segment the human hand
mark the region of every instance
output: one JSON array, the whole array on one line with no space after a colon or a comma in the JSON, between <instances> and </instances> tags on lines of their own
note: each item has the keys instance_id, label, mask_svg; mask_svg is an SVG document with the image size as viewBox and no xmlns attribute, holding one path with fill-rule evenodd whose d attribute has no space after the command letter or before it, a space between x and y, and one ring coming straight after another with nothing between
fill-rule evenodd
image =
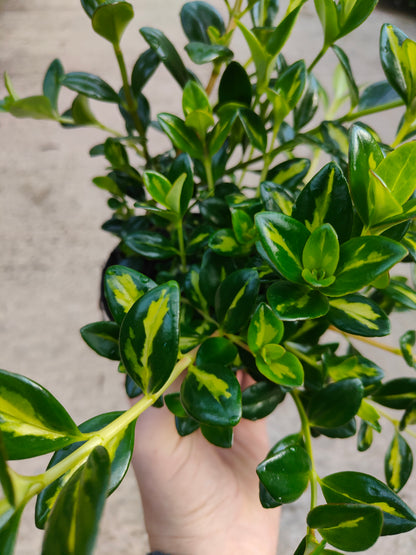
<instances>
[{"instance_id":1,"label":"human hand","mask_svg":"<svg viewBox=\"0 0 416 555\"><path fill-rule=\"evenodd\" d=\"M267 453L269 446L265 420L254 422L243 420L235 427L232 449L223 449L210 444L199 431L183 438L177 434L173 415L165 407L158 409L152 408L141 415L136 425L136 448L133 457L133 465L141 492L145 521L151 549L163 551L172 555L264 555L276 555L280 509L263 509L260 503L258 493L259 485L255 470L257 465ZM240 381L243 389L252 383L248 375L241 372Z\"/></svg>"}]
</instances>

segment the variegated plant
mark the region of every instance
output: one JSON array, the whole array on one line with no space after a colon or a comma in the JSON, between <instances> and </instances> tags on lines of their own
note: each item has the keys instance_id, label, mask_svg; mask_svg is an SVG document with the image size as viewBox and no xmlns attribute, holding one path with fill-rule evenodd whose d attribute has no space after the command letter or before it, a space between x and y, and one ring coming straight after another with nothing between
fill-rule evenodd
<instances>
[{"instance_id":1,"label":"variegated plant","mask_svg":"<svg viewBox=\"0 0 416 555\"><path fill-rule=\"evenodd\" d=\"M78 426L48 391L25 377L0 371L0 476L4 497L0 502L0 553L12 554L20 517L27 501L37 494L36 525L46 530L42 554L91 554L105 497L118 487L130 463L135 420L151 405L167 404L181 436L201 431L208 441L225 448L232 447L233 429L242 418L254 420L268 416L288 396L299 411L300 429L279 441L259 464L260 500L266 508L296 501L309 486L312 495L306 533L295 555L334 553L327 545L346 551L365 551L382 535L401 533L416 528L416 514L397 496L412 471L412 452L405 438L416 422L416 378L400 377L385 382L382 369L350 344L351 335L402 356L415 369L415 329L404 333L396 349L371 338L390 335L389 314L394 310L416 310L416 294L405 278L388 274L398 263L413 264L416 257L416 172L416 43L391 24L381 29L380 56L386 79L362 89L355 81L348 56L335 42L358 27L372 13L377 0L315 0L316 13L322 24L322 48L308 68L302 59L288 65L282 51L306 0L290 0L287 11L280 16L277 0L223 0L229 23L208 2L188 1L181 10L182 25L189 42L184 50L194 63L212 65L211 78L206 86L186 68L182 57L162 31L148 27L140 30L149 46L128 74L120 44L124 29L134 16L131 3L114 0L80 0L95 32L111 43L120 68L122 87L119 94L97 75L78 72L66 73L60 61L55 59L45 73L42 96L19 98L6 74L7 94L0 109L14 116L52 119L69 127L88 126L109 130L94 114L89 99L111 103L121 114L127 131L92 148L91 155L104 157L111 170L93 182L109 193L114 216L102 226L121 240L103 277L104 301L109 319L87 325L80 331L87 344L125 373L128 396L140 398L127 412L102 414ZM396 429L385 459L386 485L371 475L343 470L322 478L314 464L312 436L349 437L357 433L359 451L367 450L386 417ZM162 63L181 87L183 116L163 112L152 121L144 86ZM358 121L363 116L401 106L403 112L393 145L385 145L373 129ZM339 59L338 80L345 84L324 95L313 70L329 48ZM23 476L11 469L6 460L23 459L55 451L47 470L39 476ZM153 153L147 142L148 128L155 127L170 139L172 146L167 152ZM252 58L237 61L230 47L234 31L246 40ZM61 114L58 99L61 87L76 92L71 108ZM248 372L257 383L242 392L235 373L238 368ZM328 328L340 334L349 346L341 347L325 338ZM316 122L317 108L332 114L348 103L344 112ZM180 391L165 393L180 374L184 376ZM388 415L381 407L399 410L397 419ZM299 157L298 147L309 148L310 157ZM332 160L319 166L321 152ZM317 500L320 487L326 503Z\"/></svg>"}]
</instances>

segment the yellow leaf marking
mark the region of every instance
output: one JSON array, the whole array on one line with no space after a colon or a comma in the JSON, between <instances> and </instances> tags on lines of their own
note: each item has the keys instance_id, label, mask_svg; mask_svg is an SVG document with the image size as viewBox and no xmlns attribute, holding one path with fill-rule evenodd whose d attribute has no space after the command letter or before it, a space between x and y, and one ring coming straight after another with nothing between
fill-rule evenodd
<instances>
[{"instance_id":1,"label":"yellow leaf marking","mask_svg":"<svg viewBox=\"0 0 416 555\"><path fill-rule=\"evenodd\" d=\"M333 190L335 169L333 167L328 177L328 181L327 185L324 189L320 195L315 198L315 209L313 213L313 218L312 222L305 221L305 225L309 231L313 231L320 226L325 222L325 217L328 213L331 201L331 195Z\"/></svg>"},{"instance_id":2,"label":"yellow leaf marking","mask_svg":"<svg viewBox=\"0 0 416 555\"><path fill-rule=\"evenodd\" d=\"M275 252L279 250L278 247L284 250L290 259L291 258L295 262L297 266L301 266L299 258L295 256L295 255L288 247L284 239L278 231L272 224L268 223L267 225L268 237L273 244L271 246Z\"/></svg>"},{"instance_id":3,"label":"yellow leaf marking","mask_svg":"<svg viewBox=\"0 0 416 555\"><path fill-rule=\"evenodd\" d=\"M198 381L198 390L202 390L202 387L206 387L216 401L220 403L220 397L223 396L227 399L231 397L231 392L228 391L229 387L227 383L211 373L206 372L194 366L189 367L189 372L193 373Z\"/></svg>"},{"instance_id":4,"label":"yellow leaf marking","mask_svg":"<svg viewBox=\"0 0 416 555\"><path fill-rule=\"evenodd\" d=\"M395 492L399 490L401 485L400 474L400 466L401 460L399 444L399 439L397 435L395 435L390 452L389 460L388 465L392 472L390 480L392 485L394 486Z\"/></svg>"},{"instance_id":5,"label":"yellow leaf marking","mask_svg":"<svg viewBox=\"0 0 416 555\"><path fill-rule=\"evenodd\" d=\"M381 262L384 260L388 259L390 255L375 251L372 252L364 259L359 256L363 249L365 249L366 245L362 244L356 251L353 259L349 260L343 267L342 265L341 272L337 273L337 277L348 271L362 267L368 264L372 264Z\"/></svg>"},{"instance_id":6,"label":"yellow leaf marking","mask_svg":"<svg viewBox=\"0 0 416 555\"><path fill-rule=\"evenodd\" d=\"M349 316L370 329L378 329L377 323L373 323L381 317L376 313L374 311L371 306L364 303L358 302L350 303L342 299L334 299L330 301L330 305L348 314Z\"/></svg>"},{"instance_id":7,"label":"yellow leaf marking","mask_svg":"<svg viewBox=\"0 0 416 555\"><path fill-rule=\"evenodd\" d=\"M158 300L151 302L146 316L143 321L145 339L142 354L140 360L143 370L143 381L144 391L147 392L149 382L151 373L148 364L149 359L153 352L154 340L156 335L163 324L164 319L169 310L169 297L167 294L167 290L164 290Z\"/></svg>"},{"instance_id":8,"label":"yellow leaf marking","mask_svg":"<svg viewBox=\"0 0 416 555\"><path fill-rule=\"evenodd\" d=\"M274 338L279 334L273 324L268 321L265 317L266 307L262 306L258 313L258 317L253 321L256 331L256 345L259 350L265 345L269 343L273 342Z\"/></svg>"},{"instance_id":9,"label":"yellow leaf marking","mask_svg":"<svg viewBox=\"0 0 416 555\"><path fill-rule=\"evenodd\" d=\"M119 276L113 275L108 278L108 282L117 302L123 309L125 313L127 313L136 300L142 297L145 291L139 291L132 278L129 274L124 274Z\"/></svg>"}]
</instances>

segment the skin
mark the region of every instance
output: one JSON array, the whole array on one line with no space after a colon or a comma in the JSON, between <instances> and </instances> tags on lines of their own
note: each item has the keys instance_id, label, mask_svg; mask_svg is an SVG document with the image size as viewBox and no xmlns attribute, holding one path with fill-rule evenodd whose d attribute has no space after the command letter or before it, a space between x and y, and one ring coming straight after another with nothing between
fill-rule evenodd
<instances>
[{"instance_id":1,"label":"skin","mask_svg":"<svg viewBox=\"0 0 416 555\"><path fill-rule=\"evenodd\" d=\"M153 407L140 416L136 426L136 445L133 457L133 466L141 492L145 521L151 549L163 551L172 555L254 555L275 555L277 550L280 509L263 509L259 501L258 492L259 484L255 470L257 465L268 452L269 444L265 420L254 422L243 420L235 427L233 447L228 450L211 445L199 431L181 439L176 430L173 416L166 407L157 410ZM243 389L252 383L247 374L239 373L239 379ZM174 384L172 391L178 391L180 384Z\"/></svg>"}]
</instances>

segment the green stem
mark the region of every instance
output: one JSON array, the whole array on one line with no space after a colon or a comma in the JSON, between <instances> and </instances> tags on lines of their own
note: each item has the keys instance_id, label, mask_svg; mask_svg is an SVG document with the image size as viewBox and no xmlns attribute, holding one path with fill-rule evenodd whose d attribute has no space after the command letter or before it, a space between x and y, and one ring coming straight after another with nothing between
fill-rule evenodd
<instances>
[{"instance_id":1,"label":"green stem","mask_svg":"<svg viewBox=\"0 0 416 555\"><path fill-rule=\"evenodd\" d=\"M405 114L403 124L401 128L391 146L395 148L405 139L406 135L410 132L415 119L415 114L412 109L408 107Z\"/></svg>"},{"instance_id":2,"label":"green stem","mask_svg":"<svg viewBox=\"0 0 416 555\"><path fill-rule=\"evenodd\" d=\"M338 123L343 123L355 120L365 116L370 115L402 106L404 102L400 99L386 104L365 109L355 112L349 113L335 120Z\"/></svg>"},{"instance_id":3,"label":"green stem","mask_svg":"<svg viewBox=\"0 0 416 555\"><path fill-rule=\"evenodd\" d=\"M318 504L318 476L315 469L315 465L313 453L312 442L309 421L297 390L292 390L290 393L294 401L300 417L305 444L305 448L310 458L312 466L310 480L311 490L310 511ZM310 528L308 528L308 533L313 534Z\"/></svg>"},{"instance_id":4,"label":"green stem","mask_svg":"<svg viewBox=\"0 0 416 555\"><path fill-rule=\"evenodd\" d=\"M17 491L19 494L16 502L16 506L21 506L27 503L28 500L39 493L47 486L52 483L66 473L83 464L95 447L107 444L116 436L122 432L159 398L172 384L187 367L194 362L196 354L196 348L182 357L175 366L167 382L156 393L143 397L132 407L108 425L96 433L76 450L67 457L41 474L29 477L14 473L15 480L18 485Z\"/></svg>"},{"instance_id":5,"label":"green stem","mask_svg":"<svg viewBox=\"0 0 416 555\"><path fill-rule=\"evenodd\" d=\"M306 354L292 346L289 342L284 342L284 347L289 351L293 353L298 358L302 360L308 364L312 367L316 369L320 372L322 371L321 365L313 359Z\"/></svg>"},{"instance_id":6,"label":"green stem","mask_svg":"<svg viewBox=\"0 0 416 555\"><path fill-rule=\"evenodd\" d=\"M151 161L149 153L147 149L147 145L146 132L137 112L137 103L132 95L128 77L127 70L123 54L118 43L113 45L115 54L119 67L122 79L124 92L127 105L127 109L133 120L136 129L139 135L142 139L143 153L147 163Z\"/></svg>"},{"instance_id":7,"label":"green stem","mask_svg":"<svg viewBox=\"0 0 416 555\"><path fill-rule=\"evenodd\" d=\"M180 218L177 225L178 239L179 248L181 263L181 270L184 274L185 273L187 269L186 254L184 239L183 226L183 222L182 218Z\"/></svg>"},{"instance_id":8,"label":"green stem","mask_svg":"<svg viewBox=\"0 0 416 555\"><path fill-rule=\"evenodd\" d=\"M316 65L325 54L328 49L328 45L324 45L313 61L308 68L309 73Z\"/></svg>"},{"instance_id":9,"label":"green stem","mask_svg":"<svg viewBox=\"0 0 416 555\"><path fill-rule=\"evenodd\" d=\"M206 154L203 161L204 167L206 173L208 189L209 192L213 193L215 188L215 184L213 176L212 167L212 163L211 159L208 154L207 156Z\"/></svg>"}]
</instances>

